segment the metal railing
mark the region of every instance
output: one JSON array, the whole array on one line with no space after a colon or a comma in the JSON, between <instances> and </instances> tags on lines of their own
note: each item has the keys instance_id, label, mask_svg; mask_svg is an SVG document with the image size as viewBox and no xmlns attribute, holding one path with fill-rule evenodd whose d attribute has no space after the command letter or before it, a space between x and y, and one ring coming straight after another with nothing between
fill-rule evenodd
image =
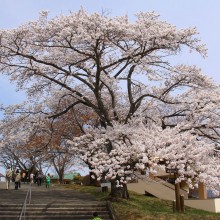
<instances>
[{"instance_id":1,"label":"metal railing","mask_svg":"<svg viewBox=\"0 0 220 220\"><path fill-rule=\"evenodd\" d=\"M110 201L107 201L106 205L110 216L111 220L117 220L118 219L116 215L115 211Z\"/></svg>"},{"instance_id":2,"label":"metal railing","mask_svg":"<svg viewBox=\"0 0 220 220\"><path fill-rule=\"evenodd\" d=\"M27 203L28 204L30 204L31 200L31 182L27 192L25 200L23 204L19 219L20 220L25 220L26 214Z\"/></svg>"}]
</instances>

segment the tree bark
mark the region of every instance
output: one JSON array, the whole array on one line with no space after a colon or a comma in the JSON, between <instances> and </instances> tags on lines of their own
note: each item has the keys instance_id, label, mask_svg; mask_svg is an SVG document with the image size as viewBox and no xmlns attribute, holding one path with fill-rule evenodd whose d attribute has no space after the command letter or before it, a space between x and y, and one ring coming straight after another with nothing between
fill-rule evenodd
<instances>
[{"instance_id":1,"label":"tree bark","mask_svg":"<svg viewBox=\"0 0 220 220\"><path fill-rule=\"evenodd\" d=\"M97 178L95 174L95 172L94 174L91 170L89 173L89 179L90 183L88 183L92 186L97 186ZM95 176L95 179L91 177L94 176Z\"/></svg>"},{"instance_id":2,"label":"tree bark","mask_svg":"<svg viewBox=\"0 0 220 220\"><path fill-rule=\"evenodd\" d=\"M175 183L175 192L176 204L176 208L177 212L181 212L181 208L180 193L180 183ZM177 174L174 174L175 178L176 181L177 178Z\"/></svg>"},{"instance_id":3,"label":"tree bark","mask_svg":"<svg viewBox=\"0 0 220 220\"><path fill-rule=\"evenodd\" d=\"M60 173L59 176L59 183L62 184L63 184L63 173Z\"/></svg>"},{"instance_id":4,"label":"tree bark","mask_svg":"<svg viewBox=\"0 0 220 220\"><path fill-rule=\"evenodd\" d=\"M127 184L123 184L123 186L121 187L116 187L116 181L112 181L114 182L111 182L111 194L110 192L111 197L118 198L123 198L128 199L130 198L129 195L127 187Z\"/></svg>"}]
</instances>

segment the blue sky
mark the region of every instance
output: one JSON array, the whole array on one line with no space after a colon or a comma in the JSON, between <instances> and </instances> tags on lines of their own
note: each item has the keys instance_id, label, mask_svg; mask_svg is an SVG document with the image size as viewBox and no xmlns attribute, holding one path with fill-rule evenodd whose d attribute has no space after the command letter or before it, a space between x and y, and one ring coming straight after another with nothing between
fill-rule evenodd
<instances>
[{"instance_id":1,"label":"blue sky","mask_svg":"<svg viewBox=\"0 0 220 220\"><path fill-rule=\"evenodd\" d=\"M31 20L35 20L38 16L41 10L50 10L50 18L62 14L67 14L71 11L77 11L82 7L89 12L102 12L102 10L109 12L111 16L114 16L127 14L130 20L134 20L134 14L140 11L154 11L160 14L162 19L180 28L196 26L200 34L201 40L207 45L208 51L208 56L205 60L196 54L187 55L183 55L178 58L178 61L187 64L194 64L202 68L204 72L218 83L220 83L220 77L219 73L220 67L220 58L219 54L220 44L220 0L134 0L55 0L0 0L0 29L8 29L15 28L21 24ZM8 81L6 77L0 76L0 103L5 105L18 103L25 99L23 92L16 92L15 86Z\"/></svg>"},{"instance_id":2,"label":"blue sky","mask_svg":"<svg viewBox=\"0 0 220 220\"><path fill-rule=\"evenodd\" d=\"M82 7L89 12L100 12L104 10L108 11L112 17L113 16L128 14L130 20L134 20L134 14L140 11L155 11L161 15L161 19L165 20L181 28L192 26L196 26L200 33L201 40L207 45L208 51L208 56L205 60L198 55L193 54L188 56L180 56L177 60L180 62L187 64L194 64L202 68L203 72L211 77L218 83L220 83L220 76L218 73L220 66L219 58L220 38L220 1L218 0L139 0L131 1L133 0L0 0L0 29L8 29L15 28L21 24L37 18L41 10L50 10L50 18L62 14L67 14L71 11L77 11ZM7 78L0 77L0 103L7 105L21 102L24 98L24 94L16 91L15 86L8 82Z\"/></svg>"}]
</instances>

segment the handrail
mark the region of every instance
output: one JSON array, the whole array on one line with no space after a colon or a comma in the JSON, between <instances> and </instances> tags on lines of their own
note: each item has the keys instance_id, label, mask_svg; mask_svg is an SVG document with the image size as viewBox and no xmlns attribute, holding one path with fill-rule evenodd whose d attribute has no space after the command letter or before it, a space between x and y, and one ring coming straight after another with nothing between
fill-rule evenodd
<instances>
[{"instance_id":1,"label":"handrail","mask_svg":"<svg viewBox=\"0 0 220 220\"><path fill-rule=\"evenodd\" d=\"M175 190L175 186L172 184L160 178L155 176L153 179L148 176L144 175L140 175L134 174L134 177L135 175L137 179L141 179L143 181L149 182L160 183L165 186L173 190ZM189 193L186 189L182 189L182 187L180 190L185 193L189 194Z\"/></svg>"},{"instance_id":2,"label":"handrail","mask_svg":"<svg viewBox=\"0 0 220 220\"><path fill-rule=\"evenodd\" d=\"M168 187L168 188L175 189L175 185L164 180L160 178L156 177L155 176L155 181L160 183ZM185 189L181 188L181 190L187 193L188 191Z\"/></svg>"},{"instance_id":3,"label":"handrail","mask_svg":"<svg viewBox=\"0 0 220 220\"><path fill-rule=\"evenodd\" d=\"M19 220L23 220L21 219L25 220L26 214L26 210L27 204L30 204L31 200L31 182L27 192L25 200L23 204L19 219Z\"/></svg>"},{"instance_id":4,"label":"handrail","mask_svg":"<svg viewBox=\"0 0 220 220\"><path fill-rule=\"evenodd\" d=\"M107 201L106 206L107 204L107 208L109 212L111 220L117 220L118 219L116 215L115 211L110 201Z\"/></svg>"}]
</instances>

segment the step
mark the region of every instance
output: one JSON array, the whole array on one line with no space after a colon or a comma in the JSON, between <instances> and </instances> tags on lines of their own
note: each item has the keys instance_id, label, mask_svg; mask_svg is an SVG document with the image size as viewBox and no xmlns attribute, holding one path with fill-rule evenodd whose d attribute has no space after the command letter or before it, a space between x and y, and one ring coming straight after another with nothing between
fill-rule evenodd
<instances>
[{"instance_id":1,"label":"step","mask_svg":"<svg viewBox=\"0 0 220 220\"><path fill-rule=\"evenodd\" d=\"M37 209L27 209L27 212L33 212L37 213L42 212L49 212L47 213L52 212L69 212L73 213L74 211L74 213L87 212L96 212L94 211L104 212L106 211L106 207L105 209L101 208L102 209L97 208L83 209L73 209L75 208L71 209L52 209L54 208L50 209L41 209L35 208ZM2 211L3 212L6 210Z\"/></svg>"},{"instance_id":2,"label":"step","mask_svg":"<svg viewBox=\"0 0 220 220\"><path fill-rule=\"evenodd\" d=\"M95 209L87 210L82 210L78 211L74 210L67 210L69 209L63 210L58 210L60 209L52 210L30 210L28 208L26 213L31 214L40 214L44 213L49 215L54 214L55 214L55 215L60 213L69 214L74 214L72 215L81 214L90 214L96 211L101 214L105 214L109 212L106 210L99 210ZM11 214L11 211L5 210L3 211L1 211L0 214L4 215L5 214ZM13 214L15 215L20 214L21 210L17 210L19 211L14 211Z\"/></svg>"},{"instance_id":3,"label":"step","mask_svg":"<svg viewBox=\"0 0 220 220\"><path fill-rule=\"evenodd\" d=\"M91 220L92 218L92 216L82 216L75 218L72 216L68 216L62 217L62 219L61 218L60 216L51 217L45 216L47 215L43 216L44 215L40 216L29 216L24 219L27 220L40 220L45 219L50 220ZM11 216L5 215L1 215L0 218L0 220L18 220L19 216L15 215L9 215ZM99 216L104 220L112 220L108 217L110 216L104 217Z\"/></svg>"},{"instance_id":4,"label":"step","mask_svg":"<svg viewBox=\"0 0 220 220\"><path fill-rule=\"evenodd\" d=\"M67 216L52 216L42 215L40 216L26 216L25 220L39 220L43 219L52 220L63 220L67 219L72 220L90 220L94 217L92 215L88 215L74 216L71 215ZM111 220L109 216L101 216L99 217L103 219L101 220Z\"/></svg>"},{"instance_id":5,"label":"step","mask_svg":"<svg viewBox=\"0 0 220 220\"><path fill-rule=\"evenodd\" d=\"M22 207L18 208L13 208L9 207L11 208L4 208L0 209L0 212L9 211L7 212L17 211L21 211Z\"/></svg>"},{"instance_id":6,"label":"step","mask_svg":"<svg viewBox=\"0 0 220 220\"><path fill-rule=\"evenodd\" d=\"M0 215L0 220L18 220L19 219L19 215L15 215L11 214L13 215Z\"/></svg>"},{"instance_id":7,"label":"step","mask_svg":"<svg viewBox=\"0 0 220 220\"><path fill-rule=\"evenodd\" d=\"M36 204L38 203L34 204L36 203L26 204L29 206L66 206L64 207L79 206L86 205L91 207L102 206L106 206L106 203L105 202L99 203L94 203L94 201L91 205L91 203L46 203Z\"/></svg>"},{"instance_id":8,"label":"step","mask_svg":"<svg viewBox=\"0 0 220 220\"><path fill-rule=\"evenodd\" d=\"M90 202L82 203L77 203L68 203L62 204L64 203L40 204L31 204L27 205L26 217L25 220L39 220L43 219L52 220L87 220L91 220L93 215L92 216L93 212L97 211L102 219L105 220L110 220L109 212L108 212L106 204L102 202L97 202L90 204ZM18 220L22 208L22 204L13 204L1 203L0 206L0 220Z\"/></svg>"},{"instance_id":9,"label":"step","mask_svg":"<svg viewBox=\"0 0 220 220\"><path fill-rule=\"evenodd\" d=\"M4 210L0 211L0 218L2 214L3 215L20 215L21 211L21 208L20 210L16 210L12 212L10 209L10 211L8 210Z\"/></svg>"},{"instance_id":10,"label":"step","mask_svg":"<svg viewBox=\"0 0 220 220\"><path fill-rule=\"evenodd\" d=\"M12 204L4 203L0 203L0 207L8 207L6 208L14 207L12 208L16 207L14 208L18 207L22 207L24 205L22 203L18 204Z\"/></svg>"},{"instance_id":11,"label":"step","mask_svg":"<svg viewBox=\"0 0 220 220\"><path fill-rule=\"evenodd\" d=\"M73 208L90 207L90 208L97 207L106 207L106 204L100 203L95 204L93 203L94 204L86 203L75 203L77 204L72 203L66 204L53 203L51 204L27 204L27 207L35 207L42 208L47 207L47 208L51 207L55 208L59 207L57 208L70 208L75 207ZM20 208L24 205L22 204L0 204L0 208L5 209L5 208L9 209Z\"/></svg>"},{"instance_id":12,"label":"step","mask_svg":"<svg viewBox=\"0 0 220 220\"><path fill-rule=\"evenodd\" d=\"M87 218L91 220L93 212L87 213L50 213L28 213L27 211L26 215L26 219L62 219L73 219L71 220L80 219L87 219ZM20 213L6 214L8 213L0 213L0 219L4 220L7 219L18 219L18 218L20 215ZM110 219L108 212L104 213L99 212L99 216L103 219Z\"/></svg>"},{"instance_id":13,"label":"step","mask_svg":"<svg viewBox=\"0 0 220 220\"><path fill-rule=\"evenodd\" d=\"M28 213L27 211L25 220L40 219L63 219L73 219L71 220L80 219L92 219L92 213L94 212L86 213L49 213ZM20 213L13 213L9 214L5 213L0 213L0 219L4 220L9 219L14 219L18 220L18 218L20 215ZM110 219L108 212L103 213L99 212L99 216L104 220L105 219Z\"/></svg>"}]
</instances>

